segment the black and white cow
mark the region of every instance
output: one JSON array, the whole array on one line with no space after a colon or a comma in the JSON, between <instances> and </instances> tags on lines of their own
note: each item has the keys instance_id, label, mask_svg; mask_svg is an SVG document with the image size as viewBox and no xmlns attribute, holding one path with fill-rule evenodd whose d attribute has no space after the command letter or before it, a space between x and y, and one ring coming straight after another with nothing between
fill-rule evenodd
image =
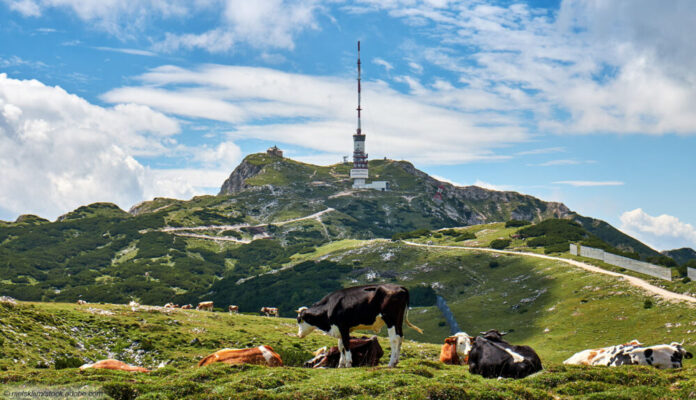
<instances>
[{"instance_id":1,"label":"black and white cow","mask_svg":"<svg viewBox=\"0 0 696 400\"><path fill-rule=\"evenodd\" d=\"M503 334L495 330L490 330L481 336L476 337L469 355L468 361L470 373L482 375L487 378L523 378L536 372L542 370L541 360L533 349L528 346L522 346L512 345L506 342L502 338Z\"/></svg>"},{"instance_id":2,"label":"black and white cow","mask_svg":"<svg viewBox=\"0 0 696 400\"><path fill-rule=\"evenodd\" d=\"M635 349L628 354L631 360L631 365L648 365L653 366L659 369L682 368L682 362L684 358L689 359L693 357L693 354L685 350L681 344L673 341L670 345L665 344Z\"/></svg>"},{"instance_id":3,"label":"black and white cow","mask_svg":"<svg viewBox=\"0 0 696 400\"><path fill-rule=\"evenodd\" d=\"M329 294L309 308L303 307L298 310L298 337L303 338L314 330L318 329L331 336L338 338L338 348L341 353L339 367L352 367L352 357L348 345L351 331L371 329L378 333L385 324L388 330L391 352L389 367L395 367L398 363L403 336L403 320L412 328L422 334L422 330L409 322L407 316L409 304L409 292L405 287L392 284L373 284L342 289Z\"/></svg>"},{"instance_id":4,"label":"black and white cow","mask_svg":"<svg viewBox=\"0 0 696 400\"><path fill-rule=\"evenodd\" d=\"M685 350L680 343L674 342L668 345L666 344L644 347L640 342L634 340L628 343L597 349L591 349L582 351L575 354L564 362L564 364L589 365L615 366L626 365L646 365L653 366L659 369L678 368L682 368L682 360L692 358L693 354Z\"/></svg>"}]
</instances>

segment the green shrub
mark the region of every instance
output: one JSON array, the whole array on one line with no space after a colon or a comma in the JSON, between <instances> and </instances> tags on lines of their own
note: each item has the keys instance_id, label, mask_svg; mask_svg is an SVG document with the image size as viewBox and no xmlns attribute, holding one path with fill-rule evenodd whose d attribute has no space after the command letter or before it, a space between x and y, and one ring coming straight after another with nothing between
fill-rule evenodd
<instances>
[{"instance_id":1,"label":"green shrub","mask_svg":"<svg viewBox=\"0 0 696 400\"><path fill-rule=\"evenodd\" d=\"M530 221L513 219L506 222L505 225L506 228L513 227L520 227L528 225L532 224L531 223Z\"/></svg>"},{"instance_id":2,"label":"green shrub","mask_svg":"<svg viewBox=\"0 0 696 400\"><path fill-rule=\"evenodd\" d=\"M317 249L314 247L305 247L298 250L299 255L300 254L305 254L314 252Z\"/></svg>"},{"instance_id":3,"label":"green shrub","mask_svg":"<svg viewBox=\"0 0 696 400\"><path fill-rule=\"evenodd\" d=\"M512 240L508 239L496 239L492 241L491 240L489 247L500 250L505 248L509 246Z\"/></svg>"},{"instance_id":4,"label":"green shrub","mask_svg":"<svg viewBox=\"0 0 696 400\"><path fill-rule=\"evenodd\" d=\"M81 366L85 363L80 359L73 356L63 356L55 358L55 363L54 365L55 369L76 368Z\"/></svg>"},{"instance_id":5,"label":"green shrub","mask_svg":"<svg viewBox=\"0 0 696 400\"><path fill-rule=\"evenodd\" d=\"M545 236L552 236L562 238L566 240L575 241L585 238L586 232L581 225L574 221L562 219L549 219L536 224L519 230L518 233L522 238Z\"/></svg>"},{"instance_id":6,"label":"green shrub","mask_svg":"<svg viewBox=\"0 0 696 400\"><path fill-rule=\"evenodd\" d=\"M436 293L432 287L428 286L417 286L409 289L410 305L418 307L423 306L430 306L435 305L436 301Z\"/></svg>"},{"instance_id":7,"label":"green shrub","mask_svg":"<svg viewBox=\"0 0 696 400\"><path fill-rule=\"evenodd\" d=\"M466 231L462 233L453 240L457 242L468 240L475 239L476 237L474 233Z\"/></svg>"},{"instance_id":8,"label":"green shrub","mask_svg":"<svg viewBox=\"0 0 696 400\"><path fill-rule=\"evenodd\" d=\"M489 264L489 268L497 268L499 265L500 264L496 261L490 261Z\"/></svg>"},{"instance_id":9,"label":"green shrub","mask_svg":"<svg viewBox=\"0 0 696 400\"><path fill-rule=\"evenodd\" d=\"M403 240L421 237L425 236L429 236L432 234L430 230L426 228L422 228L420 229L408 232L395 233L392 237L392 240Z\"/></svg>"},{"instance_id":10,"label":"green shrub","mask_svg":"<svg viewBox=\"0 0 696 400\"><path fill-rule=\"evenodd\" d=\"M648 300L645 300L643 305L644 309L649 309L653 307L653 303L650 299L646 299Z\"/></svg>"}]
</instances>

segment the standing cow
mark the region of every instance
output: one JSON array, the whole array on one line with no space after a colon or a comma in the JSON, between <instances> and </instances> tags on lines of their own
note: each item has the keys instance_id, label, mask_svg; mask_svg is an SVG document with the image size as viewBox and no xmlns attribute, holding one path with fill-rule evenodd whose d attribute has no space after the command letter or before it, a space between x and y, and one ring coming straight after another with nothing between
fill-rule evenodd
<instances>
[{"instance_id":1,"label":"standing cow","mask_svg":"<svg viewBox=\"0 0 696 400\"><path fill-rule=\"evenodd\" d=\"M204 301L206 302L201 302L197 305L196 310L202 310L213 311L213 301Z\"/></svg>"},{"instance_id":2,"label":"standing cow","mask_svg":"<svg viewBox=\"0 0 696 400\"><path fill-rule=\"evenodd\" d=\"M228 308L228 312L231 313L238 313L239 307L236 305L229 305Z\"/></svg>"},{"instance_id":3,"label":"standing cow","mask_svg":"<svg viewBox=\"0 0 696 400\"><path fill-rule=\"evenodd\" d=\"M262 307L260 311L260 312L265 314L267 317L271 315L278 317L279 315L278 308L274 307Z\"/></svg>"},{"instance_id":4,"label":"standing cow","mask_svg":"<svg viewBox=\"0 0 696 400\"><path fill-rule=\"evenodd\" d=\"M298 311L298 337L303 338L314 330L318 329L338 339L338 348L341 353L339 367L352 367L352 355L349 347L351 331L361 329L371 329L378 333L385 324L388 329L391 352L389 367L395 367L398 363L401 345L403 341L403 320L412 328L422 334L422 330L409 322L407 316L409 301L409 292L405 287L392 284L373 284L342 289L329 294L309 308L303 306Z\"/></svg>"},{"instance_id":5,"label":"standing cow","mask_svg":"<svg viewBox=\"0 0 696 400\"><path fill-rule=\"evenodd\" d=\"M542 370L541 360L533 349L528 346L518 346L509 344L502 339L503 334L495 330L490 330L475 338L468 360L470 373L482 375L487 378L523 378L536 372Z\"/></svg>"}]
</instances>

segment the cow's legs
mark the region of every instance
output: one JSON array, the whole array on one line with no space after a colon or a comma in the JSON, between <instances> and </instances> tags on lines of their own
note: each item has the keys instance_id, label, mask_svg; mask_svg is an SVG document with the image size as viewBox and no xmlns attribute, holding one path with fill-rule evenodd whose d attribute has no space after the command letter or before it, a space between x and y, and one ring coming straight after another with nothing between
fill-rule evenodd
<instances>
[{"instance_id":1,"label":"cow's legs","mask_svg":"<svg viewBox=\"0 0 696 400\"><path fill-rule=\"evenodd\" d=\"M395 367L398 363L400 354L400 350L403 339L403 333L401 329L397 330L397 325L392 327L388 328L388 332L389 336L391 353L389 367Z\"/></svg>"},{"instance_id":2,"label":"cow's legs","mask_svg":"<svg viewBox=\"0 0 696 400\"><path fill-rule=\"evenodd\" d=\"M349 345L350 343L350 337L348 329L344 332L342 329L341 333L341 337L338 341L338 347L341 355L339 362L339 368L343 367L350 368L352 365L352 356Z\"/></svg>"}]
</instances>

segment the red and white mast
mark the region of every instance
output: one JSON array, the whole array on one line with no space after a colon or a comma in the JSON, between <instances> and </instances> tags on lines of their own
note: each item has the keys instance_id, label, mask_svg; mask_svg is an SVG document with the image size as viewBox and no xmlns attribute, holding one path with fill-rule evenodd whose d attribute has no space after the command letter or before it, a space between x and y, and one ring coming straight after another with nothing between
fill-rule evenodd
<instances>
[{"instance_id":1,"label":"red and white mast","mask_svg":"<svg viewBox=\"0 0 696 400\"><path fill-rule=\"evenodd\" d=\"M365 135L362 134L361 123L361 71L360 48L360 41L358 41L358 54L357 67L358 71L357 82L358 93L357 122L357 128L356 132L353 136L354 145L353 160L353 167L350 174L351 178L354 178L354 187L365 186L365 181L368 177L368 167L367 158L368 156L365 152Z\"/></svg>"}]
</instances>

